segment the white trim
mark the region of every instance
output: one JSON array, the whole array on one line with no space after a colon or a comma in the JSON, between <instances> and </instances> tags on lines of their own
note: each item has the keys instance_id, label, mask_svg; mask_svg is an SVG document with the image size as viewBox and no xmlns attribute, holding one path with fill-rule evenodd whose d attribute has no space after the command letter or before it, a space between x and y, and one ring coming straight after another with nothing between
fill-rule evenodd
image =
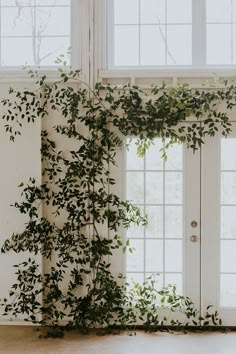
<instances>
[{"instance_id":1,"label":"white trim","mask_svg":"<svg viewBox=\"0 0 236 354\"><path fill-rule=\"evenodd\" d=\"M111 70L99 70L99 78L118 78L118 77L122 78L133 77L133 76L142 78L143 77L147 78L169 77L217 77L215 76L224 77L236 77L236 65L230 68L225 66L219 67L220 66L205 68L200 67L198 68L181 67L177 68L175 67L147 68L140 68L140 69L132 67L120 68L116 68L115 70L109 69Z\"/></svg>"},{"instance_id":2,"label":"white trim","mask_svg":"<svg viewBox=\"0 0 236 354\"><path fill-rule=\"evenodd\" d=\"M31 79L29 73L28 75L28 70L23 71L23 70L10 70L6 71L0 71L0 84L4 83L8 84L25 83L32 83L36 80L32 78ZM35 68L36 72L37 70L40 76L41 75L45 74L47 77L46 82L48 83L53 82L56 80L60 80L60 73L57 71L38 70ZM85 76L82 72L80 75L80 79L83 81L87 80ZM75 83L80 83L76 80L70 80L70 82ZM34 68L31 69L34 70Z\"/></svg>"},{"instance_id":3,"label":"white trim","mask_svg":"<svg viewBox=\"0 0 236 354\"><path fill-rule=\"evenodd\" d=\"M71 46L71 65L73 69L76 69L81 68L82 60L82 49L81 51L82 44L82 32L84 27L83 25L82 4L80 0L71 0L71 34L70 32L71 40L70 38Z\"/></svg>"},{"instance_id":4,"label":"white trim","mask_svg":"<svg viewBox=\"0 0 236 354\"><path fill-rule=\"evenodd\" d=\"M93 29L94 37L93 60L93 76L94 82L97 82L98 80L99 69L103 68L104 70L107 66L107 60L108 62L107 56L108 54L106 49L108 41L107 39L108 35L108 29L106 17L107 7L107 0L95 0L94 3L94 18Z\"/></svg>"},{"instance_id":5,"label":"white trim","mask_svg":"<svg viewBox=\"0 0 236 354\"><path fill-rule=\"evenodd\" d=\"M215 66L207 66L207 41L206 4L206 0L192 0L192 63L188 66L171 66L167 65L159 66L144 66L140 65L134 66L116 66L114 63L114 17L114 0L107 0L107 14L106 18L107 26L107 33L108 37L107 46L107 55L108 59L106 65L107 69L112 70L167 70L172 71L177 69L180 70L196 70L200 66L202 66L208 70L234 70L236 66L235 64L231 65ZM135 26L140 26L140 22L139 24L135 24ZM168 26L173 24L175 23L168 23ZM186 23L179 23L179 25L183 25ZM166 27L166 23L161 24ZM100 67L100 69L104 67L104 65ZM101 44L105 46L105 43ZM221 24L223 22L218 22ZM231 51L234 49L232 47ZM232 22L228 24L232 24Z\"/></svg>"},{"instance_id":6,"label":"white trim","mask_svg":"<svg viewBox=\"0 0 236 354\"><path fill-rule=\"evenodd\" d=\"M192 0L192 60L193 66L196 65L204 65L206 62L206 0Z\"/></svg>"}]
</instances>

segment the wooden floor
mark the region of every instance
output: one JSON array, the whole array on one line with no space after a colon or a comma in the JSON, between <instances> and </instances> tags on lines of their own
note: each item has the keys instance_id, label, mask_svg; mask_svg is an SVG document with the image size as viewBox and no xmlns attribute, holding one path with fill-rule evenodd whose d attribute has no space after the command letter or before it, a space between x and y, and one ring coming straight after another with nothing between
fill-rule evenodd
<instances>
[{"instance_id":1,"label":"wooden floor","mask_svg":"<svg viewBox=\"0 0 236 354\"><path fill-rule=\"evenodd\" d=\"M124 333L120 335L114 335L98 336L94 333L87 335L81 335L74 332L66 333L65 337L61 339L38 339L39 333L34 331L31 327L7 326L0 326L0 353L29 354L72 354L76 353L81 354L172 354L236 354L236 332L228 333L203 333L185 334L181 333L171 334L163 333L147 334L141 331L137 331L135 336L128 333Z\"/></svg>"}]
</instances>

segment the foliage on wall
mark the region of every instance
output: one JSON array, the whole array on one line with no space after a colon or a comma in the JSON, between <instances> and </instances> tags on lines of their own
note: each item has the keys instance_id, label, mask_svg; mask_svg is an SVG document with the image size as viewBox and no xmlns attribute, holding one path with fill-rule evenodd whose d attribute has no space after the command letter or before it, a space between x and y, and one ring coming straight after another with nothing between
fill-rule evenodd
<instances>
[{"instance_id":1,"label":"foliage on wall","mask_svg":"<svg viewBox=\"0 0 236 354\"><path fill-rule=\"evenodd\" d=\"M124 146L125 137L134 136L138 138L138 152L141 156L157 136L167 142L163 152L164 158L170 144L181 143L194 150L198 149L208 137L213 137L219 131L226 136L232 130L227 112L235 106L235 87L227 85L219 90L194 90L184 84L173 87L160 86L154 88L147 94L135 85L116 86L97 84L94 90L86 86L79 77L79 71L67 72L61 69L60 77L56 82L50 83L45 75L41 76L34 72L29 72L36 85L35 91L9 89L10 97L3 101L4 109L2 117L5 122L5 128L12 142L20 134L22 125L33 122L37 119L49 120L52 112L60 117L57 125L53 127L54 135L63 137L63 143L56 144L47 130L42 130L42 184L38 185L34 178L30 178L28 183L21 183L22 201L14 204L21 214L26 214L28 219L23 232L14 234L6 240L2 248L3 253L13 251L17 253L29 251L31 255L29 259L15 266L17 278L9 293L9 298L2 299L3 314L15 317L24 314L25 320L54 328L66 324L67 328L80 328L84 331L96 326L125 326L140 323L148 330L156 330L161 325L220 325L221 321L215 311L209 307L202 318L189 298L178 294L174 285L160 290L155 289L155 279L150 278L143 284L127 284L122 274L117 280L111 272L112 253L119 249L132 252L132 245L127 241L123 241L120 235L121 228L128 228L132 223L146 225L147 219L132 202L121 200L109 187L117 182L111 174L111 166L116 164L116 151ZM49 265L49 269L42 272L34 257L40 254ZM43 204L48 211L46 216L41 214ZM182 312L182 319L176 319L176 312ZM222 101L225 105L224 110L219 110L219 105ZM74 146L68 151L67 146Z\"/></svg>"}]
</instances>

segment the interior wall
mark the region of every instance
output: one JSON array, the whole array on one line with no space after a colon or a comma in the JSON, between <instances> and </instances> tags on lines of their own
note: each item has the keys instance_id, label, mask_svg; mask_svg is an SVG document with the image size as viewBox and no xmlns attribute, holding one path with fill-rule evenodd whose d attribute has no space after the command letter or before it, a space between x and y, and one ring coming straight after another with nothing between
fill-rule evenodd
<instances>
[{"instance_id":1,"label":"interior wall","mask_svg":"<svg viewBox=\"0 0 236 354\"><path fill-rule=\"evenodd\" d=\"M4 126L7 123L0 118L0 159L1 163L0 172L0 248L6 239L14 232L20 232L24 230L24 224L26 220L25 216L19 213L16 208L10 206L21 199L21 188L18 187L21 182L27 182L30 177L34 177L39 184L41 181L41 159L40 152L41 140L40 138L41 124L40 120L33 124L24 124L22 131L22 136L18 136L15 142L10 142L8 134L6 134ZM0 298L7 297L9 288L14 282L15 278L13 264L19 263L29 256L26 254L16 254L11 252L8 254L1 254L0 265ZM8 89L10 84L0 82L0 99L7 97ZM17 88L24 88L26 84L17 84ZM1 106L1 115L5 108ZM40 257L37 261L41 262ZM5 317L1 319L6 320Z\"/></svg>"}]
</instances>

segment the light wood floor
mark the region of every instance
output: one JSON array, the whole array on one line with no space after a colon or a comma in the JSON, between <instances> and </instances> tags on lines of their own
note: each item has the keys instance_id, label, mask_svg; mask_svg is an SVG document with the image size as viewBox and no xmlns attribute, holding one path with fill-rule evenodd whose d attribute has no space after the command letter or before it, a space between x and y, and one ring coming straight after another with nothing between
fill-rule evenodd
<instances>
[{"instance_id":1,"label":"light wood floor","mask_svg":"<svg viewBox=\"0 0 236 354\"><path fill-rule=\"evenodd\" d=\"M87 354L182 354L236 354L236 332L228 333L203 333L185 334L181 333L171 334L163 333L147 334L141 331L137 331L135 335L130 336L128 332L121 335L116 335L98 336L94 333L87 335L83 335L73 332L67 333L63 339L38 339L38 332L33 331L32 327L6 326L0 326L0 353L29 354Z\"/></svg>"}]
</instances>

